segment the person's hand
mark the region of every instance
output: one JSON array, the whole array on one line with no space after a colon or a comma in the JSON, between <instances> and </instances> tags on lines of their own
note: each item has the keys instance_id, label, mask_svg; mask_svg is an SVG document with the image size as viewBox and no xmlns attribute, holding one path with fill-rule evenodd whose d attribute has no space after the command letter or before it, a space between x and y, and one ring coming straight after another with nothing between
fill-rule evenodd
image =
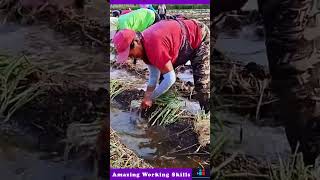
<instances>
[{"instance_id":1,"label":"person's hand","mask_svg":"<svg viewBox=\"0 0 320 180\"><path fill-rule=\"evenodd\" d=\"M147 109L151 107L152 106L152 102L151 98L145 97L142 102L141 105L141 109Z\"/></svg>"}]
</instances>

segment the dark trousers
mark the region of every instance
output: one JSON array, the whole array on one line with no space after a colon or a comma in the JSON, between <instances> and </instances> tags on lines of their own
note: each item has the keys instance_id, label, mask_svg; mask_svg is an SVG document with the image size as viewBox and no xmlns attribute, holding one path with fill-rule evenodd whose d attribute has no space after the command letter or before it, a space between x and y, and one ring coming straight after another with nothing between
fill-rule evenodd
<instances>
[{"instance_id":1,"label":"dark trousers","mask_svg":"<svg viewBox=\"0 0 320 180\"><path fill-rule=\"evenodd\" d=\"M153 24L154 24L160 21L161 19L158 13L154 12L155 14L155 20Z\"/></svg>"},{"instance_id":2,"label":"dark trousers","mask_svg":"<svg viewBox=\"0 0 320 180\"><path fill-rule=\"evenodd\" d=\"M166 15L164 14L160 14L160 18L161 20L165 20L166 19Z\"/></svg>"},{"instance_id":3,"label":"dark trousers","mask_svg":"<svg viewBox=\"0 0 320 180\"><path fill-rule=\"evenodd\" d=\"M299 142L299 151L303 153L306 164L313 164L315 159L320 153L320 58L319 54L320 46L320 42L316 40L308 41L303 38L304 33L308 19L308 15L311 5L309 0L280 0L276 1L272 0L258 0L260 11L263 17L266 35L266 43L270 72L272 76L272 86L275 92L280 98L280 120L285 122L286 134L293 153ZM315 51L318 51L315 56L311 56Z\"/></svg>"}]
</instances>

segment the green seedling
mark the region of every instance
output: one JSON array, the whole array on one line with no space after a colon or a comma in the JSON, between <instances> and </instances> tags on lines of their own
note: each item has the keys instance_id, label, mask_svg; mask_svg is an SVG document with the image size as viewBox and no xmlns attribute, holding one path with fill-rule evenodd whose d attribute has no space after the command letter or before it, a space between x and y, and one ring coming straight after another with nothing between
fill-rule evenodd
<instances>
[{"instance_id":1,"label":"green seedling","mask_svg":"<svg viewBox=\"0 0 320 180\"><path fill-rule=\"evenodd\" d=\"M124 88L123 88L120 81L116 80L111 80L110 83L110 99L112 100L121 93L126 89Z\"/></svg>"},{"instance_id":2,"label":"green seedling","mask_svg":"<svg viewBox=\"0 0 320 180\"><path fill-rule=\"evenodd\" d=\"M26 104L39 95L43 92L39 87L44 86L40 83L32 83L26 78L30 75L37 72L36 68L34 68L24 56L19 58L9 58L6 56L0 56L0 115L4 120L4 122L8 121L15 112L24 105Z\"/></svg>"}]
</instances>

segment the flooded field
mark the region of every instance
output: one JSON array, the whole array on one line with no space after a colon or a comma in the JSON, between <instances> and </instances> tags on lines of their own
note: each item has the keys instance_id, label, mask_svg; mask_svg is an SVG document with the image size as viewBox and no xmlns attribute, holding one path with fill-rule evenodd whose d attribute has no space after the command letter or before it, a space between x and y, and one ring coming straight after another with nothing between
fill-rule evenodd
<instances>
[{"instance_id":1,"label":"flooded field","mask_svg":"<svg viewBox=\"0 0 320 180\"><path fill-rule=\"evenodd\" d=\"M3 134L1 134L0 145L0 172L2 175L2 179L7 179L18 180L22 179L29 180L40 180L44 179L53 180L63 179L74 180L76 179L83 180L92 178L92 174L91 169L87 167L86 162L78 160L78 161L65 162L64 159L59 156L58 152L41 152L35 144L28 143L27 144L25 138L22 142L22 138Z\"/></svg>"},{"instance_id":2,"label":"flooded field","mask_svg":"<svg viewBox=\"0 0 320 180\"><path fill-rule=\"evenodd\" d=\"M110 56L111 67L110 74L110 79L119 83L125 90L117 96L115 98L111 104L111 128L115 130L119 136L122 143L135 152L136 154L154 167L191 167L195 168L201 166L208 167L208 157L209 153L207 147L200 147L198 143L197 134L195 133L192 120L193 116L200 112L200 106L198 102L190 98L192 94L190 90L183 96L177 97L182 105L181 110L186 112L186 122L174 123L164 127L160 126L150 126L149 117L139 117L138 113L136 109L130 112L130 105L132 101L138 101L142 99L143 93L146 89L148 76L147 71L147 66L139 60L135 66L131 64L124 66L119 66L115 63L115 54L112 48ZM179 10L173 10L169 9L167 15L175 15L180 14L189 18L193 18L208 24L210 23L209 13L209 9ZM180 85L184 87L189 87L193 86L193 77L190 62L177 71L177 77ZM207 127L209 129L209 120Z\"/></svg>"},{"instance_id":3,"label":"flooded field","mask_svg":"<svg viewBox=\"0 0 320 180\"><path fill-rule=\"evenodd\" d=\"M291 152L290 147L287 140L284 128L280 127L262 126L251 121L251 120L234 113L228 112L217 112L217 118L222 119L226 123L225 128L225 132L229 142L225 148L225 152L230 153L237 151L242 154L257 158L262 161L270 161L277 162L279 157L286 158ZM264 121L268 121L267 119Z\"/></svg>"},{"instance_id":4,"label":"flooded field","mask_svg":"<svg viewBox=\"0 0 320 180\"><path fill-rule=\"evenodd\" d=\"M114 103L111 103L111 111L110 124L120 137L123 143L145 160L155 167L197 167L201 163L205 164L204 160L191 158L189 160L175 152L178 151L178 147L168 142L168 138L170 138L170 133L168 129L164 127L154 126L156 127L150 127L147 119L141 118L136 110L130 112L126 107L119 105L116 100ZM123 70L118 70L111 69L110 78L128 84L127 88L137 89L141 91L146 89L146 79L140 79L133 74ZM200 106L198 102L191 101L182 97L181 99L184 103L183 110L195 114L200 111ZM131 82L136 82L133 84L129 83Z\"/></svg>"},{"instance_id":5,"label":"flooded field","mask_svg":"<svg viewBox=\"0 0 320 180\"><path fill-rule=\"evenodd\" d=\"M219 34L216 45L216 49L220 50L229 57L234 60L240 61L244 63L254 62L267 67L268 65L265 42L263 38L259 37L254 33L256 26L246 26L239 30L232 33L228 32L223 32Z\"/></svg>"},{"instance_id":6,"label":"flooded field","mask_svg":"<svg viewBox=\"0 0 320 180\"><path fill-rule=\"evenodd\" d=\"M195 167L199 166L199 163L205 163L198 159L191 158L186 160L185 157L179 157L175 152L177 147L175 147L166 142L168 138L169 132L166 128L156 127L152 127L150 128L147 122L143 120L139 120L139 116L135 113L126 112L113 107L111 110L111 121L110 125L118 134L121 138L122 142L129 148L135 152L139 156L148 162L155 167Z\"/></svg>"},{"instance_id":7,"label":"flooded field","mask_svg":"<svg viewBox=\"0 0 320 180\"><path fill-rule=\"evenodd\" d=\"M107 73L105 73L105 68L106 64L105 59L105 53L97 50L79 45L69 40L66 36L51 29L46 25L25 26L16 24L11 24L9 25L0 25L0 41L6 43L0 43L0 49L3 51L13 55L23 55L27 56L31 63L42 68L49 73L60 73L72 76L79 79L81 83L88 85L93 88L104 88L107 84Z\"/></svg>"},{"instance_id":8,"label":"flooded field","mask_svg":"<svg viewBox=\"0 0 320 180\"><path fill-rule=\"evenodd\" d=\"M88 143L89 148L76 144L68 151L68 143L74 143L67 139L73 136L67 133L70 124L80 124L87 123L84 127L92 130L94 123L106 118L104 110L97 110L93 94L97 94L107 88L107 80L109 76L106 72L106 53L99 48L83 43L80 37L76 40L72 39L77 34L67 35L71 32L77 30L63 28L57 31L56 24L51 24L51 20L43 21L34 19L31 23L24 23L24 17L15 19L11 21L1 14L1 22L7 21L0 24L0 54L10 57L19 57L24 56L29 63L41 73L33 80L49 84L43 89L44 93L37 97L17 111L9 121L1 124L0 132L1 136L0 141L0 171L3 179L15 179L36 180L41 179L64 180L83 180L96 179L96 164L94 155L96 139L101 127L97 124L96 128L91 133L93 137L86 136L80 141ZM86 4L83 12L85 17L106 27L106 2L99 0L94 0ZM100 98L105 98L106 91L105 95L101 94ZM93 115L98 112L101 115ZM100 103L100 107L105 105ZM74 23L70 20L69 24Z\"/></svg>"}]
</instances>

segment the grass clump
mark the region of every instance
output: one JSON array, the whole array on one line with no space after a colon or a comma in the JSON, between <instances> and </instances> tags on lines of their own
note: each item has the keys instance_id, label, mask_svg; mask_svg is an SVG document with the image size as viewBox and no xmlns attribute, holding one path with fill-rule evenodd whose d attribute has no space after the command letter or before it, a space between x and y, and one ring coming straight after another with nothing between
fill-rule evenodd
<instances>
[{"instance_id":1,"label":"grass clump","mask_svg":"<svg viewBox=\"0 0 320 180\"><path fill-rule=\"evenodd\" d=\"M210 141L211 139L210 145L211 149L210 150L210 160L212 165L211 174L214 180L222 179L223 177L222 168L224 167L234 159L234 156L231 156L230 159L217 165L216 161L219 161L219 157L221 157L223 150L224 145L227 143L227 137L225 133L223 131L223 121L219 118L218 118L214 112L213 112L211 116L212 119L210 119L211 123L210 130Z\"/></svg>"},{"instance_id":2,"label":"grass clump","mask_svg":"<svg viewBox=\"0 0 320 180\"><path fill-rule=\"evenodd\" d=\"M0 58L0 118L4 122L8 121L15 112L24 105L32 100L43 92L40 88L42 84L38 82L34 82L32 74L33 75L39 71L35 67L30 64L26 57L23 56L18 58L12 58L5 55L1 55Z\"/></svg>"},{"instance_id":3,"label":"grass clump","mask_svg":"<svg viewBox=\"0 0 320 180\"><path fill-rule=\"evenodd\" d=\"M177 104L177 105L183 103L178 99L179 95L177 92L171 91L169 91L167 92L156 99L155 104L160 106L164 106Z\"/></svg>"},{"instance_id":4,"label":"grass clump","mask_svg":"<svg viewBox=\"0 0 320 180\"><path fill-rule=\"evenodd\" d=\"M112 100L126 89L121 85L121 82L117 80L111 80L110 83L110 96L111 100Z\"/></svg>"},{"instance_id":5,"label":"grass clump","mask_svg":"<svg viewBox=\"0 0 320 180\"><path fill-rule=\"evenodd\" d=\"M184 111L182 110L181 109L181 105L179 104L169 104L164 107L159 107L152 113L150 119L149 117L149 122L152 122L151 126L158 125L162 126L166 126L173 123L177 122Z\"/></svg>"},{"instance_id":6,"label":"grass clump","mask_svg":"<svg viewBox=\"0 0 320 180\"><path fill-rule=\"evenodd\" d=\"M296 151L288 160L284 161L283 159L279 158L279 165L275 166L270 165L270 179L273 180L318 180L320 177L320 169L319 165L316 164L315 166L307 165L304 162L302 153L297 153L297 149Z\"/></svg>"},{"instance_id":7,"label":"grass clump","mask_svg":"<svg viewBox=\"0 0 320 180\"><path fill-rule=\"evenodd\" d=\"M149 122L151 123L151 126L157 125L164 126L177 122L181 117L185 110L181 110L182 104L182 100L181 102L178 98L178 94L175 92L167 92L161 96L156 99L155 104L158 106L155 111L154 110L149 118Z\"/></svg>"},{"instance_id":8,"label":"grass clump","mask_svg":"<svg viewBox=\"0 0 320 180\"><path fill-rule=\"evenodd\" d=\"M205 113L205 111L203 110L200 111L199 110L195 116L194 130L198 135L198 140L200 145L204 147L210 144L210 113Z\"/></svg>"}]
</instances>

